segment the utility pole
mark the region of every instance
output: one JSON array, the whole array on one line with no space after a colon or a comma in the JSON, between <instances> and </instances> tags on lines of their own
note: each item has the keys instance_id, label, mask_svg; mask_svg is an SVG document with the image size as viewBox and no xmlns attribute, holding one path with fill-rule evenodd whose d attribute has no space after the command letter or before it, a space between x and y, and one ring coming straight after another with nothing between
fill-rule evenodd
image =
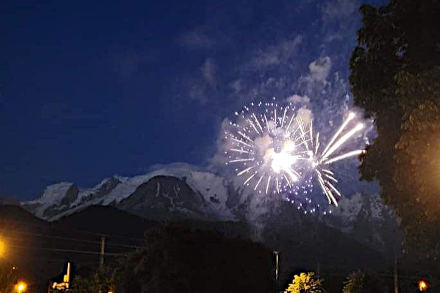
<instances>
[{"instance_id":1,"label":"utility pole","mask_svg":"<svg viewBox=\"0 0 440 293\"><path fill-rule=\"evenodd\" d=\"M100 251L100 255L99 264L100 268L102 268L104 264L105 245L105 236L101 236Z\"/></svg>"},{"instance_id":2,"label":"utility pole","mask_svg":"<svg viewBox=\"0 0 440 293\"><path fill-rule=\"evenodd\" d=\"M398 293L398 265L397 256L395 253L394 260L394 271L393 276L394 276L393 280L394 278L394 293Z\"/></svg>"},{"instance_id":3,"label":"utility pole","mask_svg":"<svg viewBox=\"0 0 440 293\"><path fill-rule=\"evenodd\" d=\"M275 280L276 292L278 292L279 288L278 284L279 274L279 251L274 250L273 252L275 259Z\"/></svg>"}]
</instances>

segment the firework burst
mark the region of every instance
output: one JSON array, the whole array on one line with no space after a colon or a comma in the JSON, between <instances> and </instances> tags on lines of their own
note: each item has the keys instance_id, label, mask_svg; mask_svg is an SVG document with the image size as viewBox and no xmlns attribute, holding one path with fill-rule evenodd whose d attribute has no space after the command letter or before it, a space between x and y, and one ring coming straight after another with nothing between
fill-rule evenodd
<instances>
[{"instance_id":1,"label":"firework burst","mask_svg":"<svg viewBox=\"0 0 440 293\"><path fill-rule=\"evenodd\" d=\"M319 133L314 133L311 117L296 109L293 104L280 105L276 102L266 103L260 102L256 104L252 103L236 113L236 122L230 122L230 129L224 133L228 146L226 153L228 166L232 166L246 188L251 188L259 194L279 194L292 203L299 199L298 209L303 207L302 202L311 203L311 195L313 188L313 182L318 182L320 188L330 204L337 206L341 192L335 187L338 182L334 172L330 168L332 164L344 159L362 154L364 150L356 150L340 153L345 143L363 128L363 124L359 123L352 126L355 114L350 112L337 131L325 146L320 143ZM309 212L314 212L316 208L312 208Z\"/></svg>"}]
</instances>

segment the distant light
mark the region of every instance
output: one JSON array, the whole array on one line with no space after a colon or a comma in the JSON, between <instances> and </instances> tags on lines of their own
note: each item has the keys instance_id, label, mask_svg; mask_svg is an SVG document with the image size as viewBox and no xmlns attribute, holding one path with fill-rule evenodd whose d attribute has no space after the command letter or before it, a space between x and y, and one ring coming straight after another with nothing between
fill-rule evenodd
<instances>
[{"instance_id":1,"label":"distant light","mask_svg":"<svg viewBox=\"0 0 440 293\"><path fill-rule=\"evenodd\" d=\"M18 293L20 293L25 292L27 288L27 284L26 283L21 281L22 282L18 282L15 287L15 291Z\"/></svg>"},{"instance_id":2,"label":"distant light","mask_svg":"<svg viewBox=\"0 0 440 293\"><path fill-rule=\"evenodd\" d=\"M5 256L6 252L6 246L5 242L1 239L0 240L0 258L3 258Z\"/></svg>"},{"instance_id":3,"label":"distant light","mask_svg":"<svg viewBox=\"0 0 440 293\"><path fill-rule=\"evenodd\" d=\"M422 279L418 281L418 287L419 291L424 292L422 291L426 291L429 287L429 283L425 280Z\"/></svg>"}]
</instances>

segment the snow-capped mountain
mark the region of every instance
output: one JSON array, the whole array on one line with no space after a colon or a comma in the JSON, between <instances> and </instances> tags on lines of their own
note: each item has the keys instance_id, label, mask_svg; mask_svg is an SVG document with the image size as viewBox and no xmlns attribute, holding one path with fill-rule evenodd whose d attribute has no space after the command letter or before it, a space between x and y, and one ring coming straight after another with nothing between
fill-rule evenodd
<instances>
[{"instance_id":1,"label":"snow-capped mountain","mask_svg":"<svg viewBox=\"0 0 440 293\"><path fill-rule=\"evenodd\" d=\"M48 186L36 200L21 203L24 207L38 217L50 221L57 220L93 205L110 205L137 215L154 220L183 218L216 221L236 221L243 220L255 226L255 237L260 237L267 225L285 226L287 222L292 226L300 226L304 223L310 223L310 219L304 220L304 217L314 217L300 215L294 207L272 200L268 202L248 194L223 177L191 165L181 163L162 166L149 173L132 177L125 177L115 176L107 178L92 188L79 188L75 184L64 182ZM356 194L350 197L343 198L339 203L339 207L334 209L331 215L323 216L315 216L315 221L337 229L349 236L376 249L383 251L394 249L398 244L389 242L390 233L398 234L398 226L394 212L383 203L378 195L366 195Z\"/></svg>"},{"instance_id":2,"label":"snow-capped mountain","mask_svg":"<svg viewBox=\"0 0 440 293\"><path fill-rule=\"evenodd\" d=\"M46 188L39 198L33 201L26 203L26 207L32 211L36 216L42 218L47 219L56 214L72 206L72 203L76 201L78 197L79 191L78 187L75 184L67 182L63 182L51 185Z\"/></svg>"},{"instance_id":3,"label":"snow-capped mountain","mask_svg":"<svg viewBox=\"0 0 440 293\"><path fill-rule=\"evenodd\" d=\"M184 164L172 164L143 175L128 177L115 176L105 179L100 183L92 188L78 188L75 184L64 182L48 186L38 199L21 203L24 207L40 218L51 221L56 220L92 205L112 205L122 209L130 210L147 217L152 217L147 210L159 207L157 203L162 202L162 214L179 210L188 212L188 216L198 214L203 214L207 217L217 220L234 220L235 218L227 204L229 195L229 184L224 178L190 165ZM159 180L158 177L168 177L168 179L163 178Z\"/></svg>"}]
</instances>

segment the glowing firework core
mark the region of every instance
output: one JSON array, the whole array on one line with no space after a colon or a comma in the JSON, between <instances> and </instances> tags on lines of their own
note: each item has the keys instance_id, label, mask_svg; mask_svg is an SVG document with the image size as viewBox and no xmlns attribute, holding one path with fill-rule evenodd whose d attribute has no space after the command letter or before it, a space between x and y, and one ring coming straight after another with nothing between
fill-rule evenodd
<instances>
[{"instance_id":1,"label":"glowing firework core","mask_svg":"<svg viewBox=\"0 0 440 293\"><path fill-rule=\"evenodd\" d=\"M278 174L281 172L285 172L289 176L291 180L295 182L299 179L297 175L295 175L296 171L292 168L292 164L293 166L299 157L291 153L295 150L294 142L290 140L286 140L280 152L276 152L273 148L268 149L268 154L271 160L271 166L274 172Z\"/></svg>"}]
</instances>

